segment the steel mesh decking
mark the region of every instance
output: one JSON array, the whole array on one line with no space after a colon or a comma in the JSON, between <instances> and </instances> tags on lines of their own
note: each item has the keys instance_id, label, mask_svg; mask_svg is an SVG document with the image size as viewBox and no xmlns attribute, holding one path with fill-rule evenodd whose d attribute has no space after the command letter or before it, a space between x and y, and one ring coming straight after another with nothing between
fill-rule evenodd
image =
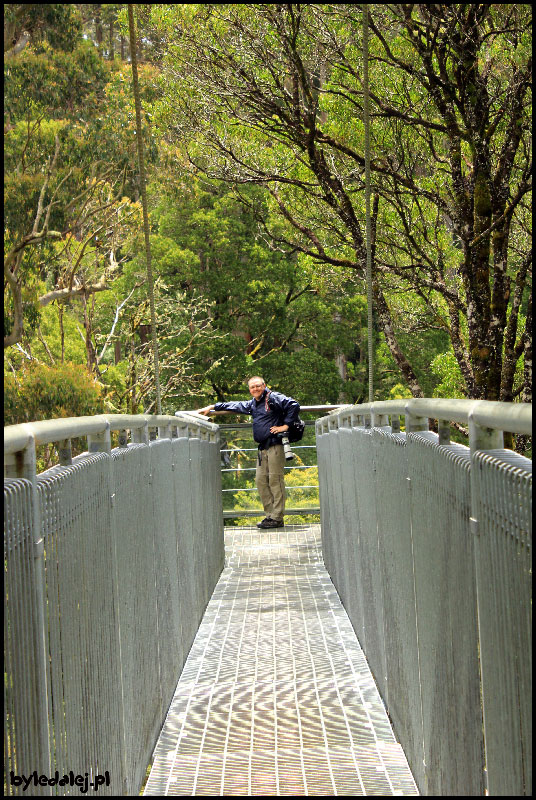
<instances>
[{"instance_id":1,"label":"steel mesh decking","mask_svg":"<svg viewBox=\"0 0 536 800\"><path fill-rule=\"evenodd\" d=\"M154 756L153 765L144 795L418 795L416 787L400 745L396 742L382 702L360 646L324 566L320 551L320 526L287 526L283 531L259 531L255 528L226 529L226 566L211 599L179 681Z\"/></svg>"}]
</instances>

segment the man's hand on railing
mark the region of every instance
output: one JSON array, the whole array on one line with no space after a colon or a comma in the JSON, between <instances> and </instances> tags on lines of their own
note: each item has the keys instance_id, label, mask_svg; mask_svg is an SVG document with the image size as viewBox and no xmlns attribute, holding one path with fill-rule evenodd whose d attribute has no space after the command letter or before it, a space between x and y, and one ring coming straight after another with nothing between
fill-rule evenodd
<instances>
[{"instance_id":1,"label":"man's hand on railing","mask_svg":"<svg viewBox=\"0 0 536 800\"><path fill-rule=\"evenodd\" d=\"M198 409L194 412L207 416L212 412L214 412L214 405L210 405L201 409Z\"/></svg>"},{"instance_id":2,"label":"man's hand on railing","mask_svg":"<svg viewBox=\"0 0 536 800\"><path fill-rule=\"evenodd\" d=\"M227 411L214 411L214 405L210 405L201 409L194 410L193 414L194 413L201 414L205 416L225 414L230 413Z\"/></svg>"}]
</instances>

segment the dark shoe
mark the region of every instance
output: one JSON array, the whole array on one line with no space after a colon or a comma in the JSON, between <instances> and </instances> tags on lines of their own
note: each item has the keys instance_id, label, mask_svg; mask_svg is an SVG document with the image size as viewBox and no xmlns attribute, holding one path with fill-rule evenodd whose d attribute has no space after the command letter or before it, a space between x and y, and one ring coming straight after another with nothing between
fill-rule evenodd
<instances>
[{"instance_id":1,"label":"dark shoe","mask_svg":"<svg viewBox=\"0 0 536 800\"><path fill-rule=\"evenodd\" d=\"M270 517L266 517L260 522L256 524L256 527L261 528L269 527L267 525L267 523L272 522L271 518Z\"/></svg>"},{"instance_id":2,"label":"dark shoe","mask_svg":"<svg viewBox=\"0 0 536 800\"><path fill-rule=\"evenodd\" d=\"M266 528L279 528L284 527L284 523L283 520L279 521L271 519L266 519L268 520L263 521L263 524L259 527Z\"/></svg>"}]
</instances>

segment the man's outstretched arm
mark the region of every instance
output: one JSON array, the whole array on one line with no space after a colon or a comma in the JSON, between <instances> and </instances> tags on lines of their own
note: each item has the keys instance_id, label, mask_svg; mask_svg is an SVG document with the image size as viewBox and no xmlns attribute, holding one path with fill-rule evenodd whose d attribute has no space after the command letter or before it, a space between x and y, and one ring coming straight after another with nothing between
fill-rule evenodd
<instances>
[{"instance_id":1,"label":"man's outstretched arm","mask_svg":"<svg viewBox=\"0 0 536 800\"><path fill-rule=\"evenodd\" d=\"M202 414L206 416L214 414L219 414L226 413L228 412L219 411L215 411L214 409L214 405L210 405L205 407L201 409L196 409L196 413Z\"/></svg>"},{"instance_id":2,"label":"man's outstretched arm","mask_svg":"<svg viewBox=\"0 0 536 800\"><path fill-rule=\"evenodd\" d=\"M251 414L251 409L249 400L245 402L241 401L230 401L228 402L220 402L197 410L197 412L206 416L216 414L223 414L231 412Z\"/></svg>"}]
</instances>

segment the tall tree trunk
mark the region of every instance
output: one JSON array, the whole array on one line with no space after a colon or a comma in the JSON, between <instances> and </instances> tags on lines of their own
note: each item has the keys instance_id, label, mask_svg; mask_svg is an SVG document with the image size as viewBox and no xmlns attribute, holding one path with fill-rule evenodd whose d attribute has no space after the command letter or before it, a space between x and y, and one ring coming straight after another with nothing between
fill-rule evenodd
<instances>
[{"instance_id":1,"label":"tall tree trunk","mask_svg":"<svg viewBox=\"0 0 536 800\"><path fill-rule=\"evenodd\" d=\"M109 28L109 58L112 62L115 56L114 43L114 23L113 19L110 19Z\"/></svg>"},{"instance_id":2,"label":"tall tree trunk","mask_svg":"<svg viewBox=\"0 0 536 800\"><path fill-rule=\"evenodd\" d=\"M511 402L514 398L514 380L517 363L524 351L526 336L524 332L516 342L520 309L527 280L527 276L532 257L531 253L526 259L516 275L512 303L504 337L504 350L505 354L502 371L500 400L506 402Z\"/></svg>"},{"instance_id":3,"label":"tall tree trunk","mask_svg":"<svg viewBox=\"0 0 536 800\"><path fill-rule=\"evenodd\" d=\"M91 317L88 313L87 304L87 297L83 295L83 304L85 336L85 340L87 360L87 366L88 370L93 372L100 376L100 372L98 364L97 354L93 342L92 322Z\"/></svg>"},{"instance_id":4,"label":"tall tree trunk","mask_svg":"<svg viewBox=\"0 0 536 800\"><path fill-rule=\"evenodd\" d=\"M447 299L447 303L449 311L450 327L450 338L453 348L454 353L467 388L467 395L470 397L474 395L474 376L470 360L466 351L466 347L463 340L460 323L460 312L453 302Z\"/></svg>"},{"instance_id":5,"label":"tall tree trunk","mask_svg":"<svg viewBox=\"0 0 536 800\"><path fill-rule=\"evenodd\" d=\"M133 320L131 326L130 349L129 355L130 367L130 414L136 414L136 385L137 381L135 355L135 324Z\"/></svg>"},{"instance_id":6,"label":"tall tree trunk","mask_svg":"<svg viewBox=\"0 0 536 800\"><path fill-rule=\"evenodd\" d=\"M524 334L524 383L522 395L522 401L526 403L532 403L532 290L528 303L525 331ZM515 450L521 454L525 454L532 459L532 437L524 435L517 435L515 438Z\"/></svg>"},{"instance_id":7,"label":"tall tree trunk","mask_svg":"<svg viewBox=\"0 0 536 800\"><path fill-rule=\"evenodd\" d=\"M101 4L94 4L94 11L95 33L97 48L100 54L102 55L103 29L102 26L102 8Z\"/></svg>"},{"instance_id":8,"label":"tall tree trunk","mask_svg":"<svg viewBox=\"0 0 536 800\"><path fill-rule=\"evenodd\" d=\"M532 403L532 289L531 291L528 303L524 341L524 384L523 401L527 403Z\"/></svg>"},{"instance_id":9,"label":"tall tree trunk","mask_svg":"<svg viewBox=\"0 0 536 800\"><path fill-rule=\"evenodd\" d=\"M373 293L375 309L380 323L382 327L388 347L397 365L401 371L414 397L423 397L424 394L416 375L411 365L405 356L400 347L396 337L389 307L377 280L373 278Z\"/></svg>"},{"instance_id":10,"label":"tall tree trunk","mask_svg":"<svg viewBox=\"0 0 536 800\"><path fill-rule=\"evenodd\" d=\"M64 320L64 309L62 303L58 303L58 307L59 325L60 331L61 353L61 364L64 364L65 358L65 343Z\"/></svg>"}]
</instances>

